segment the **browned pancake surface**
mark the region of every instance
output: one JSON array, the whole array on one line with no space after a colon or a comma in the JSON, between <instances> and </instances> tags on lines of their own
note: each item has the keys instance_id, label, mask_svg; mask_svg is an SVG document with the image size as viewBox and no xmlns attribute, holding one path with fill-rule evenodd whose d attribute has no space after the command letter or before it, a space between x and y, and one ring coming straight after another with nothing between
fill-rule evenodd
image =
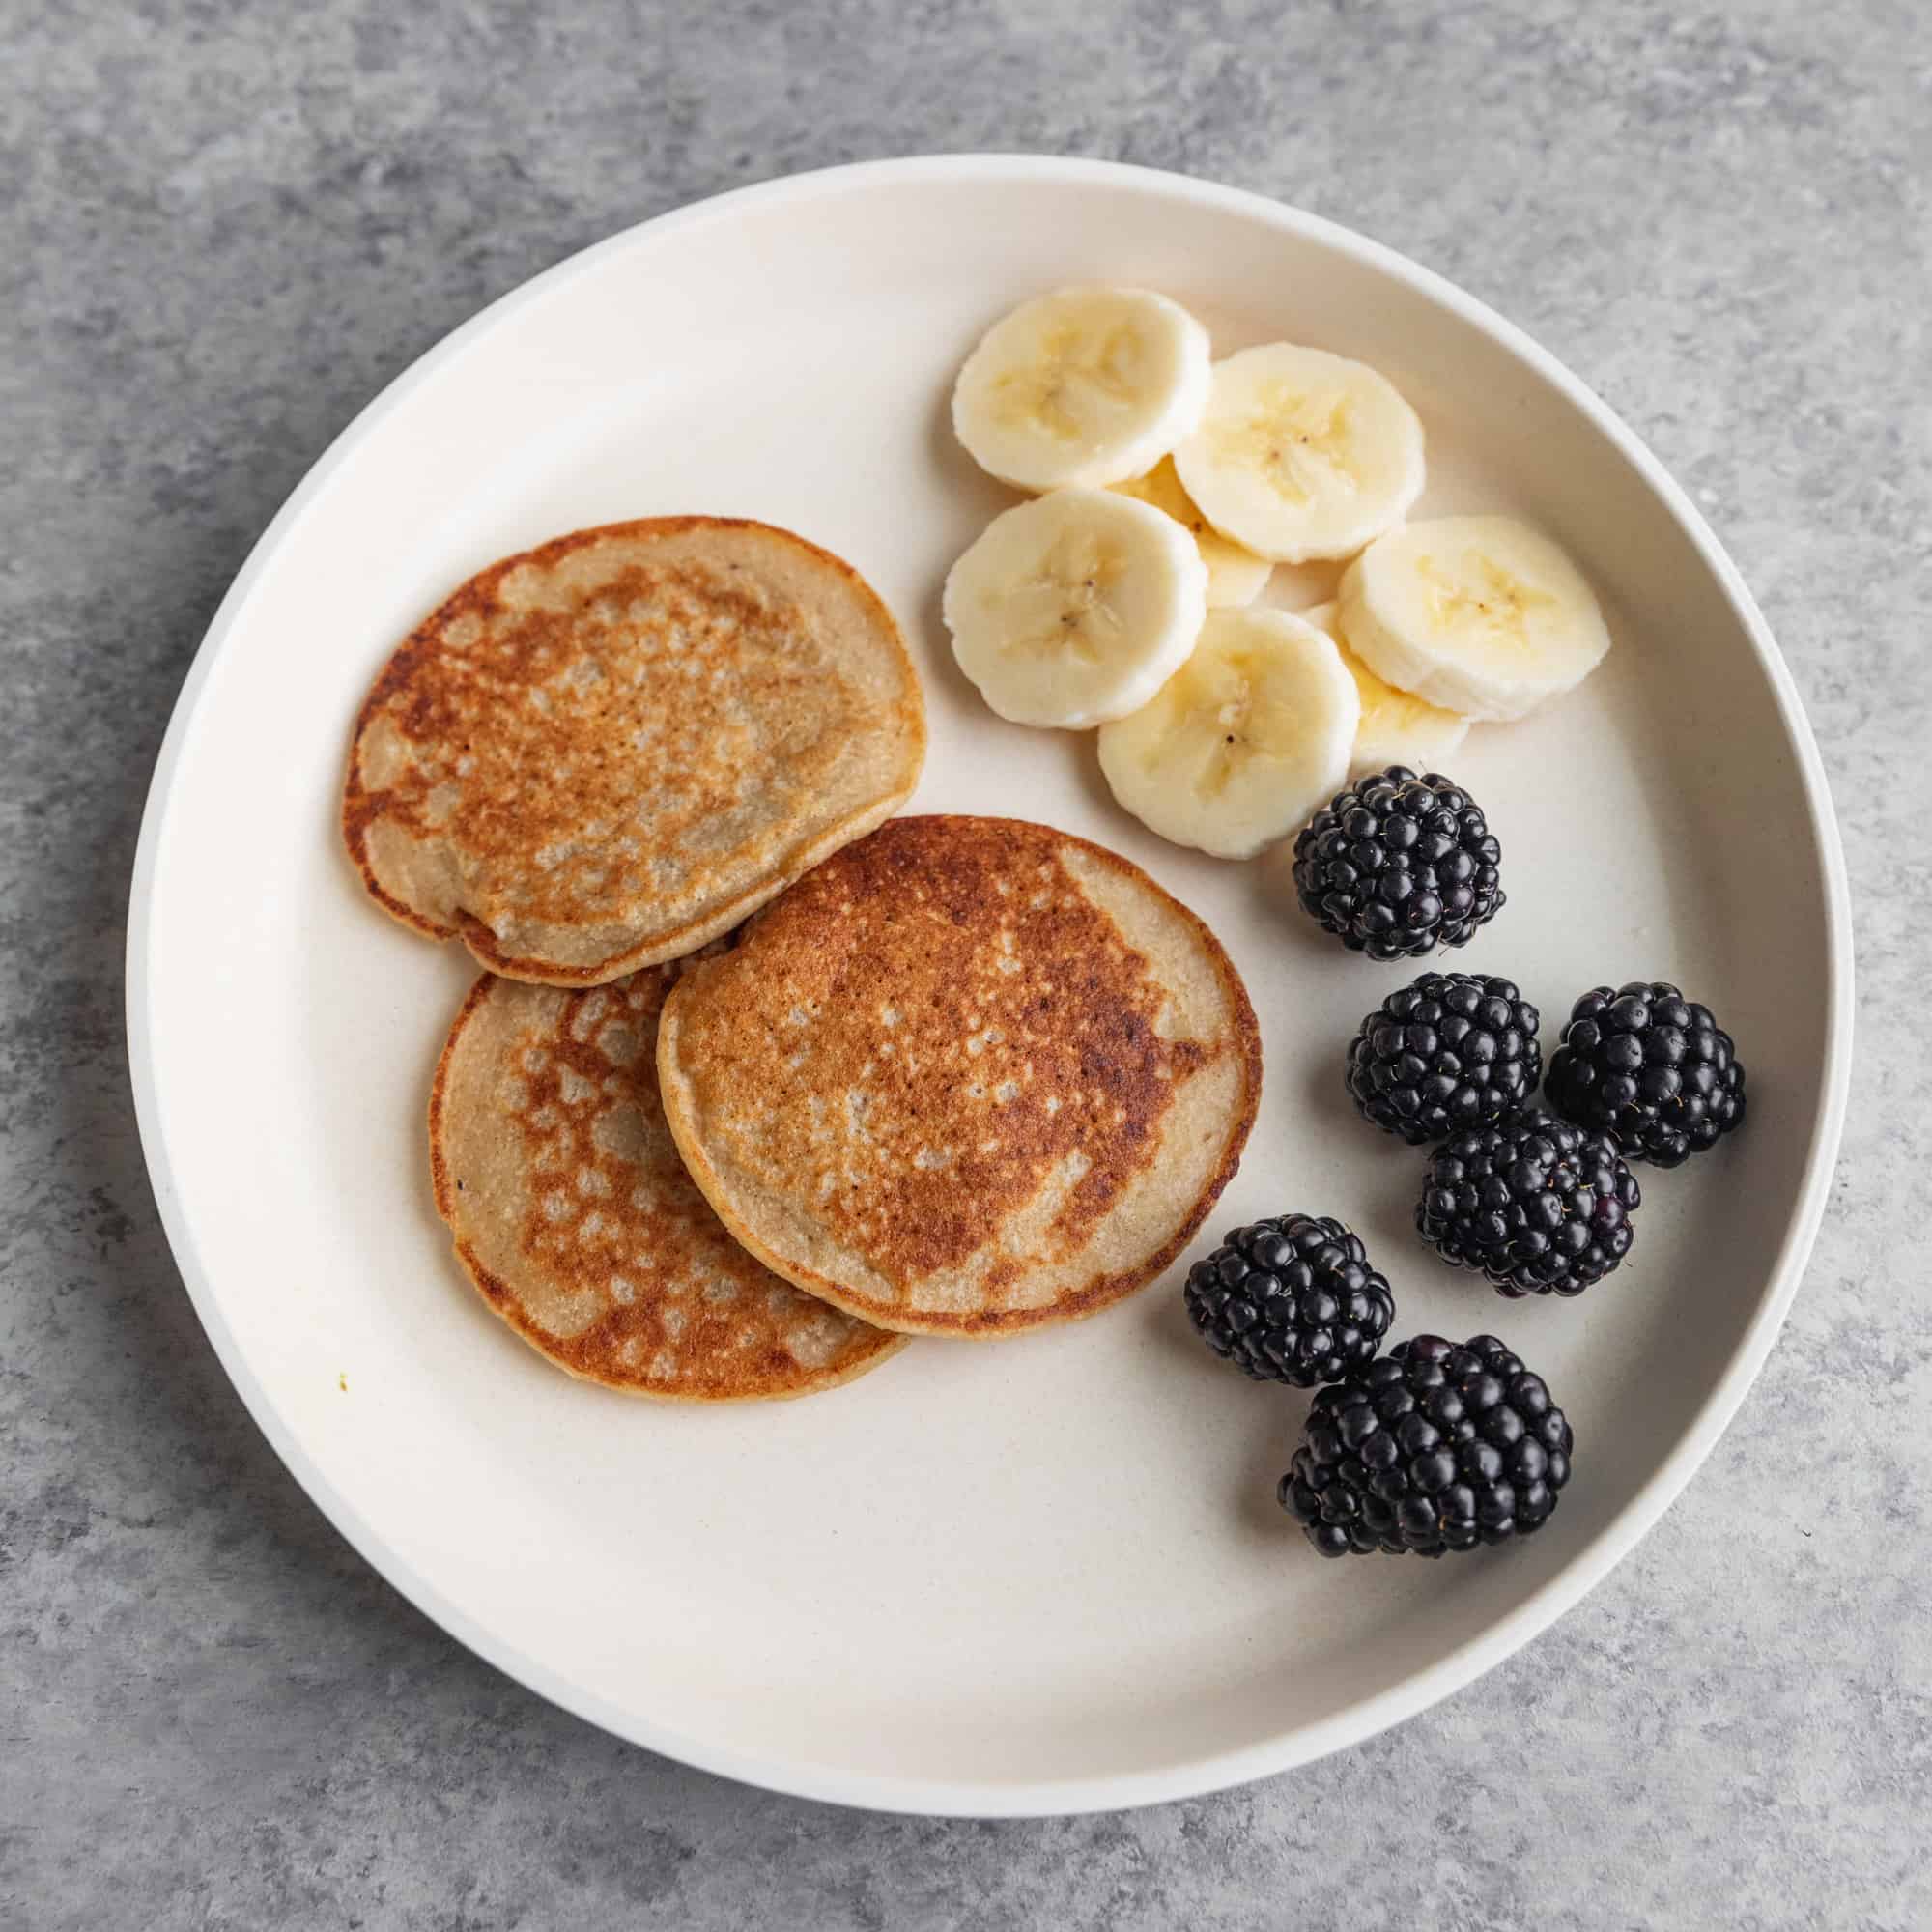
<instances>
[{"instance_id":1,"label":"browned pancake surface","mask_svg":"<svg viewBox=\"0 0 1932 1932\"><path fill-rule=\"evenodd\" d=\"M658 1017L673 969L660 966L591 991L562 991L484 976L460 1010L437 1072L430 1116L432 1168L438 1205L469 1274L494 1309L534 1347L573 1374L631 1392L696 1402L801 1395L852 1378L902 1345L772 1274L733 1240L686 1173L663 1119L653 1062Z\"/></svg>"},{"instance_id":2,"label":"browned pancake surface","mask_svg":"<svg viewBox=\"0 0 1932 1932\"><path fill-rule=\"evenodd\" d=\"M690 965L667 1010L660 1061L668 1112L688 1163L733 1231L780 1271L873 1321L912 1330L990 1334L1088 1313L1142 1284L1173 1259L1232 1173L1254 1114L1260 1075L1258 1029L1237 977L1207 928L1125 860L1065 834L1017 821L939 816L897 819L834 857L754 920L733 952Z\"/></svg>"},{"instance_id":3,"label":"browned pancake surface","mask_svg":"<svg viewBox=\"0 0 1932 1932\"><path fill-rule=\"evenodd\" d=\"M559 984L596 984L633 967L681 955L731 925L829 852L880 821L912 791L924 753L923 707L905 646L886 607L849 565L788 532L758 524L674 517L584 530L495 564L472 578L402 644L379 677L359 715L342 809L345 840L370 893L394 915L432 937L460 935L483 964L511 977Z\"/></svg>"}]
</instances>

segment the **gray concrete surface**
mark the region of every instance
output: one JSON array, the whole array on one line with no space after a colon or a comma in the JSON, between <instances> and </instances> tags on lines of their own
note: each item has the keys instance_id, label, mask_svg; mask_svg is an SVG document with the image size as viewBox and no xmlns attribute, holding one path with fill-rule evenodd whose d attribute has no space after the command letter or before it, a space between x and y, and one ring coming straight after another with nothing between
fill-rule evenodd
<instances>
[{"instance_id":1,"label":"gray concrete surface","mask_svg":"<svg viewBox=\"0 0 1932 1932\"><path fill-rule=\"evenodd\" d=\"M704 8L126 5L0 4L0 1922L10 1927L1924 1927L1932 1915L1923 1841L1932 1793L1928 1305L1932 1074L1915 999L1928 947L1932 369L1932 29L1914 0L1530 0L1309 6L726 0ZM1704 1473L1634 1557L1548 1637L1446 1706L1363 1748L1256 1788L1140 1814L1010 1826L872 1819L742 1790L616 1744L502 1680L404 1605L344 1548L256 1435L200 1335L156 1226L128 1111L120 1017L124 896L146 777L179 681L224 585L286 492L371 392L480 304L585 242L690 197L807 165L895 152L994 148L1074 152L1181 168L1282 195L1406 249L1503 308L1602 389L1697 494L1779 632L1826 750L1857 880L1864 1036L1843 1167L1808 1282L1768 1372Z\"/></svg>"}]
</instances>

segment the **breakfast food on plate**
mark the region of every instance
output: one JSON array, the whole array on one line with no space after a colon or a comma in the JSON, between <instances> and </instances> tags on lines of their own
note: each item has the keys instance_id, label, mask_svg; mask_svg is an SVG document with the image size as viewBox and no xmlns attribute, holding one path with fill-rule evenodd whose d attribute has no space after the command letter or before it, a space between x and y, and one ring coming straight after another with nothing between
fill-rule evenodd
<instances>
[{"instance_id":1,"label":"breakfast food on plate","mask_svg":"<svg viewBox=\"0 0 1932 1932\"><path fill-rule=\"evenodd\" d=\"M460 937L484 966L515 979L589 985L688 952L734 924L830 852L880 822L912 793L925 752L923 696L898 629L882 601L848 564L787 531L750 522L678 516L583 530L494 564L466 582L399 647L378 678L357 719L343 805L345 840L371 895L399 920L433 938Z\"/></svg>"},{"instance_id":2,"label":"breakfast food on plate","mask_svg":"<svg viewBox=\"0 0 1932 1932\"><path fill-rule=\"evenodd\" d=\"M1350 762L1350 775L1365 775L1400 764L1420 771L1437 769L1464 742L1470 721L1389 685L1370 669L1350 648L1339 623L1339 606L1332 602L1299 613L1304 619L1335 639L1344 665L1356 684L1360 704L1360 719Z\"/></svg>"},{"instance_id":3,"label":"breakfast food on plate","mask_svg":"<svg viewBox=\"0 0 1932 1932\"><path fill-rule=\"evenodd\" d=\"M1171 456L1166 456L1147 473L1110 487L1146 502L1184 526L1193 536L1208 571L1207 601L1209 609L1248 605L1260 594L1273 571L1272 563L1217 532L1190 498L1179 480Z\"/></svg>"},{"instance_id":4,"label":"breakfast food on plate","mask_svg":"<svg viewBox=\"0 0 1932 1932\"><path fill-rule=\"evenodd\" d=\"M576 1377L655 1399L711 1402L800 1396L863 1375L918 1334L996 1338L1093 1315L1150 1282L1180 1255L1237 1167L1259 1106L1261 1034L1238 973L1204 923L1122 857L1054 828L1002 817L892 816L919 781L926 731L914 667L889 611L850 566L787 531L745 521L674 516L579 531L480 571L396 649L358 715L341 815L348 848L377 901L421 933L461 939L487 967L448 1033L429 1110L434 1195L464 1268L491 1307L532 1347ZM941 607L957 662L997 715L1032 726L1098 730L1097 760L1117 802L1161 837L1223 858L1247 858L1291 836L1300 905L1350 950L1389 961L1463 944L1503 906L1499 844L1478 805L1438 769L1477 720L1511 721L1581 681L1610 641L1591 587L1548 538L1496 515L1405 523L1426 477L1422 423L1384 376L1336 354L1279 341L1211 361L1208 331L1178 303L1147 289L1085 286L1028 300L989 328L956 378L952 421L972 456L1030 498L996 517L949 572ZM1549 1118L1527 1111L1543 1073L1538 1009L1506 978L1430 971L1380 1001L1348 1045L1345 1087L1365 1120L1431 1154L1415 1226L1441 1257L1510 1294L1579 1294L1628 1255L1640 1191L1624 1156L1676 1166L1743 1118L1745 1072L1710 1011L1661 981L1594 988L1577 1002L1548 1073ZM1498 1339L1417 1336L1378 1357L1395 1316L1391 1286L1343 1221L1292 1211L1235 1228L1185 1272L1183 1306L1207 1346L1252 1378L1319 1390L1278 1498L1321 1553L1464 1550L1539 1529L1570 1477L1571 1426ZM1277 564L1346 563L1337 599L1299 615L1256 605Z\"/></svg>"},{"instance_id":5,"label":"breakfast food on plate","mask_svg":"<svg viewBox=\"0 0 1932 1932\"><path fill-rule=\"evenodd\" d=\"M1411 524L1370 544L1344 574L1338 598L1341 626L1351 649L1384 681L1455 713L1481 720L1513 721L1578 684L1604 657L1611 640L1593 591L1568 556L1549 539L1511 518L1463 515Z\"/></svg>"},{"instance_id":6,"label":"breakfast food on plate","mask_svg":"<svg viewBox=\"0 0 1932 1932\"><path fill-rule=\"evenodd\" d=\"M952 401L956 435L984 469L1017 487L1049 494L997 518L948 577L944 611L959 662L994 710L1014 724L1102 730L1100 759L1118 801L1161 836L1224 857L1250 858L1289 831L1350 775L1435 769L1461 746L1472 719L1513 721L1581 681L1608 649L1609 636L1589 584L1549 539L1505 516L1464 516L1404 524L1426 482L1424 432L1414 410L1376 369L1330 352L1282 341L1242 350L1209 365L1206 331L1171 299L1141 289L1079 288L1025 302L990 329L960 371ZM1337 600L1304 613L1352 688L1350 745L1330 756L1344 706L1327 658L1254 652L1257 635L1199 617L1172 532L1192 537L1210 614L1251 605L1276 563L1348 562ZM1360 901L1335 928L1379 958L1458 943L1501 904L1448 853L1441 895L1471 900L1472 918L1427 913L1433 887L1399 905L1338 876L1355 861L1341 858L1316 896ZM1171 532L1102 519L1090 498L1096 485L1158 511ZM1253 683L1244 661L1303 680L1295 698L1234 699L1230 684ZM1231 705L1253 730L1228 733Z\"/></svg>"},{"instance_id":7,"label":"breakfast food on plate","mask_svg":"<svg viewBox=\"0 0 1932 1932\"><path fill-rule=\"evenodd\" d=\"M952 397L952 422L960 441L979 464L1001 480L1029 491L1111 485L1144 473L1198 423L1208 393L1210 355L1208 332L1185 309L1162 295L1136 288L1081 287L1065 289L1027 301L989 327L959 372Z\"/></svg>"},{"instance_id":8,"label":"breakfast food on plate","mask_svg":"<svg viewBox=\"0 0 1932 1932\"><path fill-rule=\"evenodd\" d=\"M1140 710L1102 726L1097 743L1100 765L1119 803L1162 837L1223 857L1249 857L1291 833L1346 777L1359 712L1358 696L1331 638L1294 615L1274 610L1239 609L1209 611L1191 654Z\"/></svg>"},{"instance_id":9,"label":"breakfast food on plate","mask_svg":"<svg viewBox=\"0 0 1932 1932\"><path fill-rule=\"evenodd\" d=\"M1454 1132L1495 1123L1526 1103L1542 1074L1538 1011L1507 979L1462 973L1429 973L1386 998L1362 1022L1347 1052L1346 1088L1364 1118L1413 1146L1445 1139Z\"/></svg>"},{"instance_id":10,"label":"breakfast food on plate","mask_svg":"<svg viewBox=\"0 0 1932 1932\"><path fill-rule=\"evenodd\" d=\"M1021 504L997 517L954 564L946 581L942 609L958 664L997 713L1018 724L1079 729L1126 714L1147 701L1189 655L1206 614L1208 568L1185 527L1145 502L1103 490L1067 489Z\"/></svg>"},{"instance_id":11,"label":"breakfast food on plate","mask_svg":"<svg viewBox=\"0 0 1932 1932\"><path fill-rule=\"evenodd\" d=\"M732 950L688 964L666 1005L658 1064L667 1117L688 1168L734 1236L778 1273L881 1327L961 1336L998 1336L1091 1314L1145 1285L1178 1256L1234 1172L1256 1112L1261 1077L1260 1033L1246 992L1221 946L1196 917L1119 855L1051 828L1004 818L903 816L832 857L751 922Z\"/></svg>"},{"instance_id":12,"label":"breakfast food on plate","mask_svg":"<svg viewBox=\"0 0 1932 1932\"><path fill-rule=\"evenodd\" d=\"M1380 1551L1436 1556L1532 1534L1548 1520L1571 1474L1574 1432L1542 1380L1495 1337L1480 1335L1460 1346L1434 1335L1418 1335L1317 1394L1290 1469L1278 1486L1278 1501L1299 1521L1310 1544L1326 1557Z\"/></svg>"},{"instance_id":13,"label":"breakfast food on plate","mask_svg":"<svg viewBox=\"0 0 1932 1932\"><path fill-rule=\"evenodd\" d=\"M1499 882L1500 848L1478 805L1445 777L1394 766L1336 795L1298 834L1293 850L1293 877L1301 907L1350 949L1383 960L1427 953L1439 945L1462 946L1507 902Z\"/></svg>"},{"instance_id":14,"label":"breakfast food on plate","mask_svg":"<svg viewBox=\"0 0 1932 1932\"><path fill-rule=\"evenodd\" d=\"M540 1352L574 1375L631 1393L696 1403L797 1396L850 1380L904 1345L775 1277L733 1241L685 1172L664 1122L653 1062L659 1012L675 969L657 966L596 989L568 991L483 976L459 1012L438 1067L429 1116L435 1198L464 1266L489 1305Z\"/></svg>"},{"instance_id":15,"label":"breakfast food on plate","mask_svg":"<svg viewBox=\"0 0 1932 1932\"><path fill-rule=\"evenodd\" d=\"M1742 1121L1746 1105L1745 1071L1730 1035L1719 1026L1708 1008L1687 1000L1672 983L1633 981L1618 988L1600 986L1578 998L1552 1060L1547 1093L1548 1103L1569 1120L1609 1135L1627 1157L1671 1168L1710 1147Z\"/></svg>"},{"instance_id":16,"label":"breakfast food on plate","mask_svg":"<svg viewBox=\"0 0 1932 1932\"><path fill-rule=\"evenodd\" d=\"M1416 1217L1418 1232L1450 1264L1478 1269L1505 1295L1578 1293L1619 1266L1633 1243L1632 1216L1640 1204L1639 1186L1610 1138L1551 1118L1523 1113L1493 1125L1461 1133L1443 1144L1431 1158Z\"/></svg>"},{"instance_id":17,"label":"breakfast food on plate","mask_svg":"<svg viewBox=\"0 0 1932 1932\"><path fill-rule=\"evenodd\" d=\"M1373 1358L1393 1319L1394 1302L1387 1279L1369 1264L1361 1240L1339 1221L1292 1213L1232 1230L1221 1246L1193 1264L1185 1280L1184 1300L1192 1323L1211 1349L1252 1378L1303 1387L1335 1380Z\"/></svg>"},{"instance_id":18,"label":"breakfast food on plate","mask_svg":"<svg viewBox=\"0 0 1932 1932\"><path fill-rule=\"evenodd\" d=\"M1366 365L1321 350L1279 342L1238 352L1214 364L1207 406L1198 427L1174 449L1175 467L1190 497L1216 528L1259 554L1289 564L1348 557L1401 522L1421 493L1425 478L1423 429L1414 412L1386 379Z\"/></svg>"}]
</instances>

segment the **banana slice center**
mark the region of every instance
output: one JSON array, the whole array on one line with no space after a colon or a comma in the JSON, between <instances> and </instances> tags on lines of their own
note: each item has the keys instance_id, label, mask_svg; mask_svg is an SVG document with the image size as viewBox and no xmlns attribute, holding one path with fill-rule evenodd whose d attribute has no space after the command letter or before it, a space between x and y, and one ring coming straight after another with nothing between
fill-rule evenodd
<instances>
[{"instance_id":1,"label":"banana slice center","mask_svg":"<svg viewBox=\"0 0 1932 1932\"><path fill-rule=\"evenodd\" d=\"M1012 627L1001 646L1002 655L1065 660L1069 656L1086 665L1099 664L1107 644L1120 637L1123 622L1109 601L1110 591L1125 571L1125 561L1088 534L1065 532L1055 539L1014 601Z\"/></svg>"},{"instance_id":2,"label":"banana slice center","mask_svg":"<svg viewBox=\"0 0 1932 1932\"><path fill-rule=\"evenodd\" d=\"M1351 430L1349 399L1345 396L1322 396L1278 384L1262 389L1248 414L1219 431L1215 440L1223 456L1251 466L1285 502L1300 508L1322 495L1355 495L1359 484L1345 456Z\"/></svg>"},{"instance_id":3,"label":"banana slice center","mask_svg":"<svg viewBox=\"0 0 1932 1932\"><path fill-rule=\"evenodd\" d=\"M1193 696L1183 699L1204 723L1212 722L1211 739L1192 777L1191 787L1196 797L1208 801L1224 791L1238 769L1266 746L1273 708L1265 702L1253 663L1224 654L1190 681Z\"/></svg>"},{"instance_id":4,"label":"banana slice center","mask_svg":"<svg viewBox=\"0 0 1932 1932\"><path fill-rule=\"evenodd\" d=\"M1037 360L1002 373L994 384L994 411L1009 428L1042 428L1064 442L1079 442L1087 437L1095 414L1131 408L1141 380L1141 342L1132 325L1119 324L1103 331L1067 326L1050 333Z\"/></svg>"},{"instance_id":5,"label":"banana slice center","mask_svg":"<svg viewBox=\"0 0 1932 1932\"><path fill-rule=\"evenodd\" d=\"M1485 554L1468 551L1446 566L1430 554L1417 557L1416 574L1429 590L1431 620L1439 627L1478 633L1490 646L1523 651L1531 647L1530 621L1532 611L1556 606L1558 599L1510 574Z\"/></svg>"},{"instance_id":6,"label":"banana slice center","mask_svg":"<svg viewBox=\"0 0 1932 1932\"><path fill-rule=\"evenodd\" d=\"M1204 801L1220 795L1245 753L1249 705L1243 702L1223 704L1216 716L1220 728L1207 759L1196 773L1192 787L1196 796Z\"/></svg>"}]
</instances>

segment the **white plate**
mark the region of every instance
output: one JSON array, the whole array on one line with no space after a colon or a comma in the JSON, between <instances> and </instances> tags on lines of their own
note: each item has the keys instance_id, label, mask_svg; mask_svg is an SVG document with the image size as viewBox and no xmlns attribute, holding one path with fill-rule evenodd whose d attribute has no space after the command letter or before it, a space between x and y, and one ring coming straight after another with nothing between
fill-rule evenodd
<instances>
[{"instance_id":1,"label":"white plate","mask_svg":"<svg viewBox=\"0 0 1932 1932\"><path fill-rule=\"evenodd\" d=\"M504 1670L596 1723L689 1762L780 1788L886 1808L1009 1814L1114 1806L1198 1792L1299 1763L1413 1713L1506 1656L1579 1598L1653 1522L1717 1438L1770 1347L1818 1224L1845 1103L1851 1002L1845 873L1814 746L1763 619L1685 496L1600 402L1513 328L1440 280L1338 228L1248 194L1138 170L1067 160L972 157L869 164L733 193L613 238L496 304L397 381L327 452L266 534L214 619L168 731L142 832L129 929L129 1033L140 1126L181 1272L226 1369L276 1450L347 1538L415 1604ZM753 516L794 527L855 561L901 613L925 677L934 739L918 808L1020 811L1122 849L1206 916L1230 947L1263 1015L1268 1072L1258 1131L1209 1230L1291 1207L1347 1217L1397 1287L1398 1331L1499 1332L1548 1376L1577 1429L1577 1473L1549 1528L1523 1548L1442 1562L1320 1561L1272 1501L1304 1398L1245 1383L1190 1337L1171 1283L1081 1326L998 1345L922 1343L857 1385L800 1403L705 1412L626 1401L557 1375L489 1314L454 1266L427 1193L422 1121L428 1075L470 966L377 914L336 848L336 791L352 711L390 646L443 591L490 558L581 525L675 510ZM1407 976L1348 955L1294 909L1282 864L1224 865L1161 843L1111 807L1087 740L1026 732L990 716L952 668L935 610L944 568L1006 497L953 445L945 414L951 376L987 320L1040 288L1092 278L1142 282L1179 297L1209 324L1219 352L1282 334L1363 357L1395 379L1428 425L1432 511L1520 508L1567 543L1605 593L1619 644L1582 693L1520 727L1478 731L1455 765L1500 831L1510 905L1452 964L1516 976L1556 1029L1574 995L1601 980L1669 977L1716 1007L1742 1042L1753 1102L1745 1131L1679 1173L1647 1172L1634 1260L1579 1301L1506 1302L1421 1251L1409 1223L1421 1158L1356 1120L1340 1093L1341 1051L1357 1018ZM1291 577L1283 601L1314 602L1323 583Z\"/></svg>"}]
</instances>

